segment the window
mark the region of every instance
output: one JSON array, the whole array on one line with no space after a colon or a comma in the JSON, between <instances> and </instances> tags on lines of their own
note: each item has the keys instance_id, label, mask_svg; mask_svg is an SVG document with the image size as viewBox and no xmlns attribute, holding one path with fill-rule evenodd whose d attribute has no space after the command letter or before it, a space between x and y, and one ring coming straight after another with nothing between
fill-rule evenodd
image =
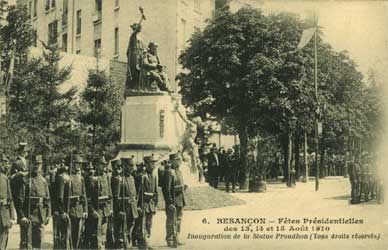
<instances>
[{"instance_id":1,"label":"window","mask_svg":"<svg viewBox=\"0 0 388 250\"><path fill-rule=\"evenodd\" d=\"M200 0L194 0L194 9L199 10L200 10Z\"/></svg>"},{"instance_id":2,"label":"window","mask_svg":"<svg viewBox=\"0 0 388 250\"><path fill-rule=\"evenodd\" d=\"M62 35L62 50L65 52L67 52L68 48L68 37L67 33L66 33Z\"/></svg>"},{"instance_id":3,"label":"window","mask_svg":"<svg viewBox=\"0 0 388 250\"><path fill-rule=\"evenodd\" d=\"M55 8L56 6L56 0L52 0L51 4L51 8Z\"/></svg>"},{"instance_id":4,"label":"window","mask_svg":"<svg viewBox=\"0 0 388 250\"><path fill-rule=\"evenodd\" d=\"M102 0L95 0L96 11L100 12L102 9Z\"/></svg>"},{"instance_id":5,"label":"window","mask_svg":"<svg viewBox=\"0 0 388 250\"><path fill-rule=\"evenodd\" d=\"M38 0L34 0L33 9L33 17L36 17L37 15L37 10Z\"/></svg>"},{"instance_id":6,"label":"window","mask_svg":"<svg viewBox=\"0 0 388 250\"><path fill-rule=\"evenodd\" d=\"M115 0L115 7L119 7L120 0L119 2L119 0Z\"/></svg>"},{"instance_id":7,"label":"window","mask_svg":"<svg viewBox=\"0 0 388 250\"><path fill-rule=\"evenodd\" d=\"M57 42L57 23L58 23L56 19L55 21L54 21L50 23L49 22L48 29L49 33L48 34L48 43L49 45L54 44L58 43Z\"/></svg>"},{"instance_id":8,"label":"window","mask_svg":"<svg viewBox=\"0 0 388 250\"><path fill-rule=\"evenodd\" d=\"M96 39L94 42L94 49L95 57L98 57L100 55L101 45L101 39Z\"/></svg>"},{"instance_id":9,"label":"window","mask_svg":"<svg viewBox=\"0 0 388 250\"><path fill-rule=\"evenodd\" d=\"M81 17L82 13L81 10L78 10L77 13L77 24L76 28L77 26L76 33L77 35L81 34L82 28L82 15Z\"/></svg>"},{"instance_id":10,"label":"window","mask_svg":"<svg viewBox=\"0 0 388 250\"><path fill-rule=\"evenodd\" d=\"M64 14L68 14L68 0L63 0L63 12Z\"/></svg>"},{"instance_id":11,"label":"window","mask_svg":"<svg viewBox=\"0 0 388 250\"><path fill-rule=\"evenodd\" d=\"M62 23L63 26L66 26L68 22L68 0L63 0L63 8Z\"/></svg>"},{"instance_id":12,"label":"window","mask_svg":"<svg viewBox=\"0 0 388 250\"><path fill-rule=\"evenodd\" d=\"M49 11L50 9L50 0L46 0L45 7L45 11Z\"/></svg>"},{"instance_id":13,"label":"window","mask_svg":"<svg viewBox=\"0 0 388 250\"><path fill-rule=\"evenodd\" d=\"M114 54L117 55L118 55L119 51L119 29L117 26L114 31Z\"/></svg>"}]
</instances>

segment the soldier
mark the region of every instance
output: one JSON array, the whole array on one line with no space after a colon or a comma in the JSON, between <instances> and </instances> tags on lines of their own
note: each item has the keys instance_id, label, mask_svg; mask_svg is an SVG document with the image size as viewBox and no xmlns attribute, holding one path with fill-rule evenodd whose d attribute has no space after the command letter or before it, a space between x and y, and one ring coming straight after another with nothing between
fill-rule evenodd
<instances>
[{"instance_id":1,"label":"soldier","mask_svg":"<svg viewBox=\"0 0 388 250\"><path fill-rule=\"evenodd\" d=\"M132 231L134 226L135 219L139 218L138 217L138 213L136 193L135 180L131 173L133 173L135 164L132 158L121 158L123 159L114 161L114 167L117 171L117 175L112 178L112 188L114 212L114 216L115 228L114 228L116 244L115 245L116 249L127 249L131 240ZM121 164L123 164L123 168L121 173Z\"/></svg>"},{"instance_id":2,"label":"soldier","mask_svg":"<svg viewBox=\"0 0 388 250\"><path fill-rule=\"evenodd\" d=\"M18 155L12 165L9 173L10 183L14 205L18 207L17 191L23 183L22 184L23 178L24 175L25 177L28 173L28 165L26 157L28 156L27 143L21 142L23 143L19 143L17 151ZM19 221L20 219L18 216L17 220Z\"/></svg>"},{"instance_id":3,"label":"soldier","mask_svg":"<svg viewBox=\"0 0 388 250\"><path fill-rule=\"evenodd\" d=\"M181 157L179 153L170 154L171 168L169 168L165 174L164 189L164 194L166 205L166 215L167 219L166 224L166 239L168 247L176 247L183 244L179 240L179 235L181 226L181 222L183 214L183 210L185 205L185 201L184 192L187 186L184 183L183 177L181 172L179 168L181 164Z\"/></svg>"},{"instance_id":4,"label":"soldier","mask_svg":"<svg viewBox=\"0 0 388 250\"><path fill-rule=\"evenodd\" d=\"M43 161L41 155L36 155L33 164L30 165L30 172L28 176L22 177L23 181L17 192L17 198L18 200L16 208L18 215L20 227L20 249L41 249L44 236L44 226L48 224L51 216L51 207L49 189L48 185L45 179L42 175L42 167Z\"/></svg>"},{"instance_id":5,"label":"soldier","mask_svg":"<svg viewBox=\"0 0 388 250\"><path fill-rule=\"evenodd\" d=\"M151 235L152 224L153 216L156 212L158 199L157 186L158 186L157 177L153 170L155 169L155 164L157 161L154 156L145 156L144 160L146 171L140 171L136 181L136 185L138 188L138 205L140 208L140 213L135 225L136 235L136 239L138 243L139 249L153 249L149 244L149 239Z\"/></svg>"},{"instance_id":6,"label":"soldier","mask_svg":"<svg viewBox=\"0 0 388 250\"><path fill-rule=\"evenodd\" d=\"M68 167L63 164L58 165L52 175L50 179L50 186L49 184L51 199L52 203L51 203L53 218L53 229L54 245L54 249L70 249L70 236L67 230L66 226L63 226L66 222L64 216L60 216L59 205L59 196L60 192L59 189L61 188L62 182L68 182L70 178L68 174ZM60 230L63 228L64 227L64 230Z\"/></svg>"},{"instance_id":7,"label":"soldier","mask_svg":"<svg viewBox=\"0 0 388 250\"><path fill-rule=\"evenodd\" d=\"M230 182L232 185L232 190L233 194L235 192L235 188L237 176L236 171L236 165L234 161L233 151L232 149L228 149L227 151L226 160L226 174L225 178L226 192L229 192L230 188Z\"/></svg>"},{"instance_id":8,"label":"soldier","mask_svg":"<svg viewBox=\"0 0 388 250\"><path fill-rule=\"evenodd\" d=\"M353 159L353 161L349 162L348 166L348 170L349 178L351 185L351 199L350 203L353 204L359 204L360 202L360 176L361 172L358 157L357 159Z\"/></svg>"},{"instance_id":9,"label":"soldier","mask_svg":"<svg viewBox=\"0 0 388 250\"><path fill-rule=\"evenodd\" d=\"M5 173L8 167L8 159L3 155L1 159L0 172L0 249L5 250L7 247L9 230L15 222L15 219L13 203L10 185L9 180Z\"/></svg>"},{"instance_id":10,"label":"soldier","mask_svg":"<svg viewBox=\"0 0 388 250\"><path fill-rule=\"evenodd\" d=\"M105 173L104 170L107 164L103 156L94 160L95 172L95 176L89 176L86 182L86 186L88 201L88 218L85 227L87 228L87 232L85 232L85 247L91 249L105 249L108 219L112 214L112 203L111 181ZM90 165L89 173L93 173L92 168Z\"/></svg>"},{"instance_id":11,"label":"soldier","mask_svg":"<svg viewBox=\"0 0 388 250\"><path fill-rule=\"evenodd\" d=\"M57 187L57 197L58 210L62 225L61 229L62 233L65 237L65 242L64 249L78 249L80 245L81 234L82 234L84 222L87 217L87 201L84 177L81 174L81 167L85 160L80 155L76 154L69 157L70 158L68 163L70 172L70 175L62 175L58 178Z\"/></svg>"}]
</instances>

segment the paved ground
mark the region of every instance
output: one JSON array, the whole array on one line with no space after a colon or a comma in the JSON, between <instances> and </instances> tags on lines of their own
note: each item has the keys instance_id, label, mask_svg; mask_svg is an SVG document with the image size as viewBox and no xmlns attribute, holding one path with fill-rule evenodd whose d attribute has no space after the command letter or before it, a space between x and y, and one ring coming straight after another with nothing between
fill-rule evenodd
<instances>
[{"instance_id":1,"label":"paved ground","mask_svg":"<svg viewBox=\"0 0 388 250\"><path fill-rule=\"evenodd\" d=\"M182 249L272 249L276 250L289 249L327 249L346 250L363 249L367 250L378 249L384 250L388 249L388 209L382 205L377 204L373 201L359 205L349 205L349 180L342 177L329 177L321 181L320 190L315 192L313 180L307 183L297 183L296 188L287 188L284 184L278 183L268 185L266 193L238 193L230 194L246 201L245 205L234 206L196 211L185 211L181 239L186 243ZM155 217L152 238L152 242L156 249L165 249L165 216L164 211L159 211ZM362 220L363 224L309 224L303 223L303 218L314 219L315 217L319 219L325 218L334 219L351 219L347 221ZM250 226L246 224L217 224L217 218L264 218L266 222L260 221ZM12 230L9 244L9 248L16 248L19 242L17 225ZM187 239L192 236L199 237L216 237L221 234L225 237L231 236L232 239L222 240L214 239ZM47 248L50 248L52 240L51 231L51 226L47 226L47 234L45 240ZM278 222L283 218L301 221L283 225ZM276 239L276 235L280 237L300 237L297 239ZM353 237L373 237L368 239L351 239ZM271 237L272 234L273 239L252 239L262 237ZM249 235L250 239L242 239L244 234ZM233 239L234 235L240 235L240 239ZM305 236L310 239L299 239ZM336 235L338 239L330 239ZM376 236L380 239L372 239ZM321 239L328 236L328 239ZM203 223L205 218L207 223Z\"/></svg>"}]
</instances>

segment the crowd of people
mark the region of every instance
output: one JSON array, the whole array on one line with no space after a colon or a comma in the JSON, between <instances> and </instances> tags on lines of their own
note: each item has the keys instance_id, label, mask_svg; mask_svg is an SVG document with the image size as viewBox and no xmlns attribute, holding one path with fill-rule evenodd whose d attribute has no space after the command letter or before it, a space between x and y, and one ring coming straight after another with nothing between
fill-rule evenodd
<instances>
[{"instance_id":1,"label":"crowd of people","mask_svg":"<svg viewBox=\"0 0 388 250\"><path fill-rule=\"evenodd\" d=\"M47 171L43 171L44 161L42 155L28 156L27 143L20 143L17 156L12 165L5 155L1 158L0 191L0 249L6 249L8 240L9 229L16 223L20 225L20 249L41 249L44 236L44 229L52 217L54 249L127 249L131 244L141 249L152 249L150 242L153 215L157 212L158 198L158 186L161 187L166 209L166 242L168 247L174 248L183 243L179 241L180 226L185 204L185 184L180 170L181 156L179 152L172 152L165 157L147 156L139 163L134 161L134 157L113 159L108 163L103 155L88 159L83 155L75 152L59 160Z\"/></svg>"},{"instance_id":2,"label":"crowd of people","mask_svg":"<svg viewBox=\"0 0 388 250\"><path fill-rule=\"evenodd\" d=\"M358 204L362 202L367 202L375 198L379 203L383 203L384 199L384 194L383 181L378 173L377 169L377 165L370 153L364 152L362 155L356 154L348 164L348 173L351 186L351 197L350 204Z\"/></svg>"}]
</instances>

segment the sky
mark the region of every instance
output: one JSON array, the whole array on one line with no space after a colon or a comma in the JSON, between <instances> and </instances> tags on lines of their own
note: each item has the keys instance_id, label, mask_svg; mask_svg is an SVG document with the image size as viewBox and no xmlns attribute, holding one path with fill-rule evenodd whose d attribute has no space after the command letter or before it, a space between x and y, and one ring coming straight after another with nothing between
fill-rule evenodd
<instances>
[{"instance_id":1,"label":"sky","mask_svg":"<svg viewBox=\"0 0 388 250\"><path fill-rule=\"evenodd\" d=\"M325 41L332 45L333 48L338 51L347 50L351 58L355 61L358 66L358 70L365 76L370 68L374 69L381 79L388 79L383 77L385 73L388 63L388 2L380 1L307 1L263 0L265 1L246 0L250 4L263 9L265 13L284 11L291 12L299 14L303 18L308 17L315 9L319 16L319 25L322 27ZM243 2L244 0L237 0Z\"/></svg>"}]
</instances>

